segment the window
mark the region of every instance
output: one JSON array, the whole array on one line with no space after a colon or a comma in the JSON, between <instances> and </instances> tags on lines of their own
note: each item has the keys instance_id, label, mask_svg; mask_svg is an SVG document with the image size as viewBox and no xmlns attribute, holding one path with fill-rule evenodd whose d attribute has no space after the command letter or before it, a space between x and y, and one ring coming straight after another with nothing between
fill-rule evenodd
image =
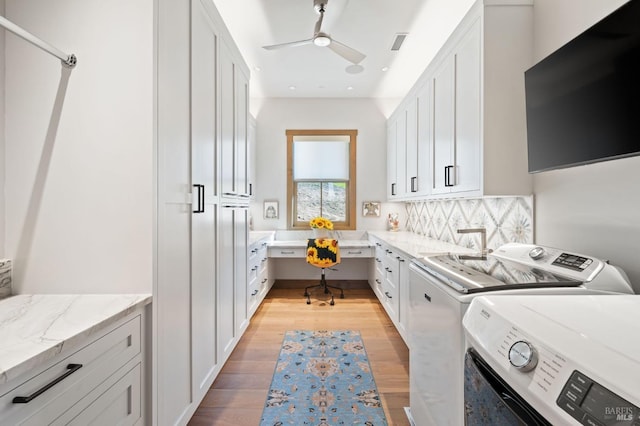
<instances>
[{"instance_id":1,"label":"window","mask_svg":"<svg viewBox=\"0 0 640 426\"><path fill-rule=\"evenodd\" d=\"M287 130L287 197L288 201L287 216L289 227L293 229L309 229L309 219L320 216L330 219L334 224L334 229L356 229L355 217L356 167L355 168L357 130Z\"/></svg>"}]
</instances>

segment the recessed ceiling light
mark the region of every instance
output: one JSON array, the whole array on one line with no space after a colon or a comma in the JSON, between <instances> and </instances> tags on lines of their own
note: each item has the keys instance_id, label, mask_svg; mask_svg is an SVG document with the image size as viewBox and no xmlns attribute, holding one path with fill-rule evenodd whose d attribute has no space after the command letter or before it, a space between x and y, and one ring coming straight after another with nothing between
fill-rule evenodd
<instances>
[{"instance_id":1,"label":"recessed ceiling light","mask_svg":"<svg viewBox=\"0 0 640 426\"><path fill-rule=\"evenodd\" d=\"M354 89L353 86L349 86L348 85L347 90L349 90L349 91Z\"/></svg>"},{"instance_id":2,"label":"recessed ceiling light","mask_svg":"<svg viewBox=\"0 0 640 426\"><path fill-rule=\"evenodd\" d=\"M290 87L289 85L289 90L296 90L296 86L291 85Z\"/></svg>"},{"instance_id":3,"label":"recessed ceiling light","mask_svg":"<svg viewBox=\"0 0 640 426\"><path fill-rule=\"evenodd\" d=\"M390 68L386 66L382 68L381 71L383 72L387 72L389 69Z\"/></svg>"},{"instance_id":4,"label":"recessed ceiling light","mask_svg":"<svg viewBox=\"0 0 640 426\"><path fill-rule=\"evenodd\" d=\"M346 72L350 74L356 74L360 73L364 70L363 66L362 66L358 64L354 64L347 66L345 69Z\"/></svg>"}]
</instances>

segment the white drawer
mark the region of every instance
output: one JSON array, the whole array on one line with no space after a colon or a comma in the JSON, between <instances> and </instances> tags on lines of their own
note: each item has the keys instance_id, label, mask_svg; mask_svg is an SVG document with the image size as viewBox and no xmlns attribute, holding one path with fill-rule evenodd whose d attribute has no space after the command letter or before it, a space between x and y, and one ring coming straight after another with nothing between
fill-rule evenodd
<instances>
[{"instance_id":1,"label":"white drawer","mask_svg":"<svg viewBox=\"0 0 640 426\"><path fill-rule=\"evenodd\" d=\"M79 350L63 359L50 361L55 363L35 376L29 378L26 374L4 385L2 389L11 389L0 397L0 424L29 424L40 425L49 424L112 375L125 364L141 352L141 317L138 315L127 322L91 342ZM13 403L15 397L31 397L30 401L25 403ZM82 365L72 372L69 365ZM56 380L67 374L62 380Z\"/></svg>"},{"instance_id":2,"label":"white drawer","mask_svg":"<svg viewBox=\"0 0 640 426\"><path fill-rule=\"evenodd\" d=\"M306 247L294 248L287 248L269 247L269 257L280 258L306 258Z\"/></svg>"},{"instance_id":3,"label":"white drawer","mask_svg":"<svg viewBox=\"0 0 640 426\"><path fill-rule=\"evenodd\" d=\"M113 425L124 426L132 426L139 422L142 416L141 385L141 364L139 363L129 370L123 369L122 374L116 375L101 386L57 419L51 424L56 426L69 425L83 426L88 425L100 425L109 426Z\"/></svg>"},{"instance_id":4,"label":"white drawer","mask_svg":"<svg viewBox=\"0 0 640 426\"><path fill-rule=\"evenodd\" d=\"M359 248L341 248L340 251L341 258L369 258L373 257L373 249L369 247L363 247Z\"/></svg>"}]
</instances>

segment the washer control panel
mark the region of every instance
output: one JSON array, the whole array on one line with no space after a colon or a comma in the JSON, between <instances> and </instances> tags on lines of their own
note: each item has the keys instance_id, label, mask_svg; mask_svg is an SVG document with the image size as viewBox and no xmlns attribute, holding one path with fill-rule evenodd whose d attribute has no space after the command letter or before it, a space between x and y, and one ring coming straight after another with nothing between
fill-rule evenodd
<instances>
[{"instance_id":1,"label":"washer control panel","mask_svg":"<svg viewBox=\"0 0 640 426\"><path fill-rule=\"evenodd\" d=\"M530 244L508 243L503 245L489 255L504 260L519 263L575 280L585 282L591 281L604 267L603 261L580 254L571 253L550 247Z\"/></svg>"},{"instance_id":2,"label":"washer control panel","mask_svg":"<svg viewBox=\"0 0 640 426\"><path fill-rule=\"evenodd\" d=\"M574 370L561 392L556 402L559 407L569 414L583 425L622 426L640 426L640 409L578 371Z\"/></svg>"}]
</instances>

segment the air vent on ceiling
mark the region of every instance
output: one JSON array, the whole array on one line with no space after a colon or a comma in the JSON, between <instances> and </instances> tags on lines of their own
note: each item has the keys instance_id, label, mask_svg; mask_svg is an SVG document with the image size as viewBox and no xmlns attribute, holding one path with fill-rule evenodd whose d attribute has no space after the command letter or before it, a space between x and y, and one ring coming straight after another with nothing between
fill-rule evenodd
<instances>
[{"instance_id":1,"label":"air vent on ceiling","mask_svg":"<svg viewBox=\"0 0 640 426\"><path fill-rule=\"evenodd\" d=\"M392 52L393 51L399 51L403 43L408 35L408 33L397 33L395 37L394 41L391 47Z\"/></svg>"}]
</instances>

